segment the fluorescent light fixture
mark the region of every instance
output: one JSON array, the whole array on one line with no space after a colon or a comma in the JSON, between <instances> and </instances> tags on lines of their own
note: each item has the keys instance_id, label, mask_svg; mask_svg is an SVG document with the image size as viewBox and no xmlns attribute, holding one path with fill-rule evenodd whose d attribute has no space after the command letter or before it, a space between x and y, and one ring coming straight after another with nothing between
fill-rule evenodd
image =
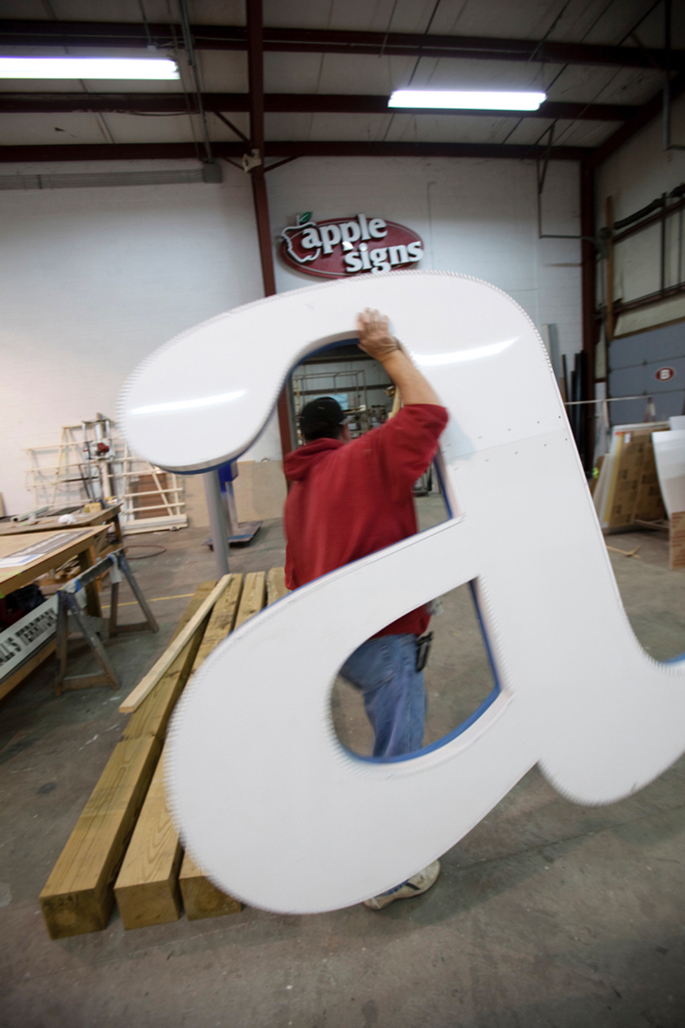
<instances>
[{"instance_id":1,"label":"fluorescent light fixture","mask_svg":"<svg viewBox=\"0 0 685 1028\"><path fill-rule=\"evenodd\" d=\"M388 102L388 107L434 109L489 110L509 110L532 111L537 110L546 98L546 93L537 92L487 91L438 91L405 89L394 91Z\"/></svg>"},{"instance_id":2,"label":"fluorescent light fixture","mask_svg":"<svg viewBox=\"0 0 685 1028\"><path fill-rule=\"evenodd\" d=\"M179 72L174 60L155 58L103 58L81 57L5 57L0 57L0 79L50 79L173 80L179 79Z\"/></svg>"}]
</instances>

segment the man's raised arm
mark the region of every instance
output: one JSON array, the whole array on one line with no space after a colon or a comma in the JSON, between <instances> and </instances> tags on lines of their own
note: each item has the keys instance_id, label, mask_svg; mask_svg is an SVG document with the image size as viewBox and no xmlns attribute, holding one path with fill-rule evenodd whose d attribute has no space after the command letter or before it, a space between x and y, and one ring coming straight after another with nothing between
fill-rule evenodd
<instances>
[{"instance_id":1,"label":"man's raised arm","mask_svg":"<svg viewBox=\"0 0 685 1028\"><path fill-rule=\"evenodd\" d=\"M404 405L425 404L442 406L441 401L423 374L417 369L403 349L399 341L390 334L388 326L388 318L381 315L378 311L367 309L357 316L357 329L360 348L382 364L394 385L399 389Z\"/></svg>"}]
</instances>

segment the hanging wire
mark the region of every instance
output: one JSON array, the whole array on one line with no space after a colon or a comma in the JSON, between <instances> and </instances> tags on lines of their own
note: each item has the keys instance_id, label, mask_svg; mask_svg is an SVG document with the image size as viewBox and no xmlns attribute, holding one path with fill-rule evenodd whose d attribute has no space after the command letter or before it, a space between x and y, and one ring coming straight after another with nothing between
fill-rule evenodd
<instances>
[{"instance_id":1,"label":"hanging wire","mask_svg":"<svg viewBox=\"0 0 685 1028\"><path fill-rule=\"evenodd\" d=\"M609 1L578 41L580 44L586 39L616 0L609 0ZM565 64L543 90L547 93L563 74L571 65ZM521 117L501 142L505 144L525 119ZM537 145L544 134L544 131L542 135L533 145ZM546 39L551 31L551 28L544 38ZM585 10L589 9L591 5L589 3ZM662 0L657 0L658 4Z\"/></svg>"},{"instance_id":2,"label":"hanging wire","mask_svg":"<svg viewBox=\"0 0 685 1028\"><path fill-rule=\"evenodd\" d=\"M187 9L186 0L178 0L181 17L181 23L187 60L194 83L197 106L201 121L207 163L213 163L213 158L206 117L202 100L201 87Z\"/></svg>"},{"instance_id":3,"label":"hanging wire","mask_svg":"<svg viewBox=\"0 0 685 1028\"><path fill-rule=\"evenodd\" d=\"M436 0L434 7L423 34L423 39L427 36L441 2L441 0ZM408 82L406 88L408 88L412 83L422 55L420 53L416 61ZM382 141L385 141L394 121L395 114L393 113L387 126ZM391 23L397 4L394 5L386 34L386 40L388 35ZM385 45L385 39L383 45Z\"/></svg>"},{"instance_id":4,"label":"hanging wire","mask_svg":"<svg viewBox=\"0 0 685 1028\"><path fill-rule=\"evenodd\" d=\"M566 0L566 1L550 26L542 38L538 43L535 49L529 58L527 63L536 59L536 56L540 48L546 41L553 30L554 30L572 1L570 0Z\"/></svg>"},{"instance_id":5,"label":"hanging wire","mask_svg":"<svg viewBox=\"0 0 685 1028\"><path fill-rule=\"evenodd\" d=\"M423 35L425 41L425 38L428 34L436 14L442 0L436 0L434 7ZM407 88L412 84L414 77L421 59L421 55L419 54L407 84Z\"/></svg>"},{"instance_id":6,"label":"hanging wire","mask_svg":"<svg viewBox=\"0 0 685 1028\"><path fill-rule=\"evenodd\" d=\"M152 38L143 3L143 0L139 0L139 5L142 18L145 29L147 41L147 50L156 50L157 48Z\"/></svg>"},{"instance_id":7,"label":"hanging wire","mask_svg":"<svg viewBox=\"0 0 685 1028\"><path fill-rule=\"evenodd\" d=\"M173 18L171 7L171 0L167 0L167 7L169 18L169 27L171 35L173 39L173 51L176 62L179 68L179 78L190 123L192 137L197 159L201 163L201 157L194 119L194 111L192 107L189 94L186 87L184 76L181 70L181 65L176 27Z\"/></svg>"},{"instance_id":8,"label":"hanging wire","mask_svg":"<svg viewBox=\"0 0 685 1028\"><path fill-rule=\"evenodd\" d=\"M602 86L592 98L562 131L556 139L557 146L561 139L571 131L584 113L616 79L621 73L623 69L619 69ZM616 45L620 46L635 33L637 29L650 14L658 7L662 0L656 0L623 37L619 41ZM569 65L565 65L553 80L548 89L555 83ZM581 39L581 43L597 23L598 18ZM600 16L604 14L613 1L611 0ZM532 145L537 146L542 136Z\"/></svg>"},{"instance_id":9,"label":"hanging wire","mask_svg":"<svg viewBox=\"0 0 685 1028\"><path fill-rule=\"evenodd\" d=\"M379 56L380 57L384 56L384 51L387 41L391 26L395 13L399 0L394 0L393 6L386 31L384 37Z\"/></svg>"},{"instance_id":10,"label":"hanging wire","mask_svg":"<svg viewBox=\"0 0 685 1028\"><path fill-rule=\"evenodd\" d=\"M607 4L582 36L578 42L581 43L586 39L616 0L610 0ZM548 93L551 88L568 68L570 64L565 64L546 87L544 92ZM662 0L657 0L658 4Z\"/></svg>"}]
</instances>

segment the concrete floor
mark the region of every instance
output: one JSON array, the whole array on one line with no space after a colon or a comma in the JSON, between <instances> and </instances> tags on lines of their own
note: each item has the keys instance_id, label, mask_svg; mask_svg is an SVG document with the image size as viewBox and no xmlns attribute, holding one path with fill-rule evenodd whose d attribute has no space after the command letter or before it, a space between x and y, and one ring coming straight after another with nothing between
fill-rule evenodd
<instances>
[{"instance_id":1,"label":"concrete floor","mask_svg":"<svg viewBox=\"0 0 685 1028\"><path fill-rule=\"evenodd\" d=\"M125 932L116 913L105 932L53 942L47 935L36 899L126 721L116 710L121 695L104 688L53 696L49 666L0 705L0 1026L10 1028L120 1028L224 1028L511 1028L596 1026L674 1028L685 1026L684 759L641 793L610 807L584 808L566 801L533 769L471 834L444 856L441 879L430 893L375 914L360 906L320 916L284 917L247 909L237 915ZM113 641L108 648L128 692L161 651L197 583L213 576L212 557L202 545L206 531L187 530L132 539L137 546L163 545L167 552L152 558L149 549L132 550L135 572L159 619L162 631ZM666 541L642 533L611 537L609 544L625 551L641 546L639 558L611 553L620 590L637 636L656 658L668 658L685 650L685 575L668 571ZM437 639L426 679L430 702L427 742L440 737L469 715L493 685L466 588L445 597L445 614L432 622ZM368 752L371 737L357 695L341 682L333 692L333 716L340 738L359 752ZM232 570L265 570L284 561L280 522L267 522L251 547L231 553ZM423 528L442 519L439 500L418 500ZM121 610L136 621L135 606Z\"/></svg>"}]
</instances>

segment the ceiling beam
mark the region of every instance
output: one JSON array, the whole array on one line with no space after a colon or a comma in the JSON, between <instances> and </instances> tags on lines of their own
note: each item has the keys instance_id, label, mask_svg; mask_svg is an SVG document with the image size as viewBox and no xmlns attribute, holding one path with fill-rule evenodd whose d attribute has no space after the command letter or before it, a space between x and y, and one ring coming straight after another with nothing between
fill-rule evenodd
<instances>
[{"instance_id":1,"label":"ceiling beam","mask_svg":"<svg viewBox=\"0 0 685 1028\"><path fill-rule=\"evenodd\" d=\"M387 108L387 96L330 94L263 94L263 111L270 113L328 113L437 115L502 117L608 121L628 121L640 110L637 106L545 101L537 111L468 111L436 109ZM54 92L0 93L0 113L45 113L98 112L187 114L186 98L180 93L70 93ZM247 112L251 110L249 93L201 93L204 111Z\"/></svg>"},{"instance_id":2,"label":"ceiling beam","mask_svg":"<svg viewBox=\"0 0 685 1028\"><path fill-rule=\"evenodd\" d=\"M474 143L435 143L324 141L267 141L265 145L266 157L338 156L343 157L440 157L493 158L533 160L539 158L577 161L586 159L593 150L585 147L557 146L548 151L545 146ZM105 160L196 159L196 149L194 143L136 143L132 144L72 144L0 146L0 163L23 162ZM245 151L245 143L217 141L210 144L216 157L241 158Z\"/></svg>"},{"instance_id":3,"label":"ceiling beam","mask_svg":"<svg viewBox=\"0 0 685 1028\"><path fill-rule=\"evenodd\" d=\"M663 111L663 90L659 90L651 100L638 109L637 113L606 140L593 151L588 159L589 167L593 168L598 166L651 121ZM670 92L671 102L685 93L685 75L681 75L671 81L670 86ZM685 143L685 140L680 140L679 143Z\"/></svg>"},{"instance_id":4,"label":"ceiling beam","mask_svg":"<svg viewBox=\"0 0 685 1028\"><path fill-rule=\"evenodd\" d=\"M332 53L516 61L685 70L685 50L646 49L636 46L612 46L545 40L527 40L428 34L277 28L266 27L263 31L263 50L273 52ZM4 46L46 46L104 48L147 48L149 44L148 31L157 47L181 45L181 27L162 23L145 26L141 23L21 20L0 20L0 44ZM193 25L191 29L196 49L246 50L248 44L246 27Z\"/></svg>"}]
</instances>

